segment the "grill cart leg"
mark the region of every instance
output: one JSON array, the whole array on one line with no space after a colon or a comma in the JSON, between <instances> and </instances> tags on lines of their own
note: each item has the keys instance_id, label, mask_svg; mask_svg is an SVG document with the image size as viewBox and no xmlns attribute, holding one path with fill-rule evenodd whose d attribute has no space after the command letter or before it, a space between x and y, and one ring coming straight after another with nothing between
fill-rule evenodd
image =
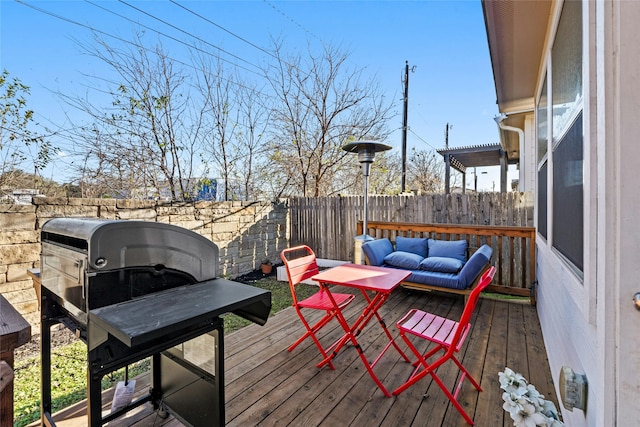
<instances>
[{"instance_id":1,"label":"grill cart leg","mask_svg":"<svg viewBox=\"0 0 640 427\"><path fill-rule=\"evenodd\" d=\"M87 382L88 386L87 393L87 406L89 425L93 427L98 426L102 426L102 398L101 383L102 375L91 372L91 369L88 365L87 370Z\"/></svg>"},{"instance_id":2,"label":"grill cart leg","mask_svg":"<svg viewBox=\"0 0 640 427\"><path fill-rule=\"evenodd\" d=\"M56 322L51 322L47 316L43 314L41 321L41 406L41 414L43 425L48 426L53 425L51 415L51 330L51 326Z\"/></svg>"}]
</instances>

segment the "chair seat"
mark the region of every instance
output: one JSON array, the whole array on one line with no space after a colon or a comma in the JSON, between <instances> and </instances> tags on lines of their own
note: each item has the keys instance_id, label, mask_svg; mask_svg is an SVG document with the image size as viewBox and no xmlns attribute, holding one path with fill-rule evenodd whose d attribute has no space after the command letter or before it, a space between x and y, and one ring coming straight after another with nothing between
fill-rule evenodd
<instances>
[{"instance_id":1,"label":"chair seat","mask_svg":"<svg viewBox=\"0 0 640 427\"><path fill-rule=\"evenodd\" d=\"M306 308L326 310L333 310L334 307L326 292L320 291L305 299L298 302L298 306ZM355 297L353 294L332 293L331 294L339 308L343 308L351 302Z\"/></svg>"},{"instance_id":2,"label":"chair seat","mask_svg":"<svg viewBox=\"0 0 640 427\"><path fill-rule=\"evenodd\" d=\"M398 322L397 326L405 332L436 343L446 346L450 346L459 323L455 321L416 309L412 309ZM464 328L461 338L458 342L455 350L458 351L463 343L471 326L469 322Z\"/></svg>"}]
</instances>

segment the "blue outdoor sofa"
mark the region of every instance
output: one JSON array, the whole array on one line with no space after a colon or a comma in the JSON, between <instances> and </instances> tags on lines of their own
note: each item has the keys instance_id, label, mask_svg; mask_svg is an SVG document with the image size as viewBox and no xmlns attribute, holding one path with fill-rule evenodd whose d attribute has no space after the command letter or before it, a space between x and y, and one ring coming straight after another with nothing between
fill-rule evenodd
<instances>
[{"instance_id":1,"label":"blue outdoor sofa","mask_svg":"<svg viewBox=\"0 0 640 427\"><path fill-rule=\"evenodd\" d=\"M397 236L395 245L387 238L368 241L362 245L363 252L369 265L379 266L409 270L412 274L401 285L405 287L420 290L435 290L468 295L483 271L489 268L493 249L486 243L474 251L472 255L468 257L467 240L459 240L449 241L426 238L413 238Z\"/></svg>"}]
</instances>

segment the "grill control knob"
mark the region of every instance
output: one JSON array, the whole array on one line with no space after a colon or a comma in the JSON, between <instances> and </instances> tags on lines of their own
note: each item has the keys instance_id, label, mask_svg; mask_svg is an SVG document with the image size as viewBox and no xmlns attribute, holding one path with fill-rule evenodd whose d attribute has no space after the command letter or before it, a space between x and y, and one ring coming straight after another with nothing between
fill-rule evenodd
<instances>
[{"instance_id":1,"label":"grill control knob","mask_svg":"<svg viewBox=\"0 0 640 427\"><path fill-rule=\"evenodd\" d=\"M95 263L96 267L101 268L107 265L107 261L104 257L100 257L95 260Z\"/></svg>"}]
</instances>

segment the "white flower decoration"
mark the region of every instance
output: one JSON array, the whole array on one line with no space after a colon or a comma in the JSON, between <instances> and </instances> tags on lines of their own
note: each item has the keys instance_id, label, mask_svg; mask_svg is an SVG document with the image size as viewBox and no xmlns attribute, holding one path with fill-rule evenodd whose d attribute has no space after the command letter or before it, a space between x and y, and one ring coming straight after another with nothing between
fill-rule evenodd
<instances>
[{"instance_id":1,"label":"white flower decoration","mask_svg":"<svg viewBox=\"0 0 640 427\"><path fill-rule=\"evenodd\" d=\"M504 390L502 397L504 401L503 408L510 416L514 422L514 427L560 427L565 425L559 419L555 405L550 401L546 400L543 395L520 374L515 372L509 368L505 368L504 372L499 372L499 380L501 389Z\"/></svg>"}]
</instances>

